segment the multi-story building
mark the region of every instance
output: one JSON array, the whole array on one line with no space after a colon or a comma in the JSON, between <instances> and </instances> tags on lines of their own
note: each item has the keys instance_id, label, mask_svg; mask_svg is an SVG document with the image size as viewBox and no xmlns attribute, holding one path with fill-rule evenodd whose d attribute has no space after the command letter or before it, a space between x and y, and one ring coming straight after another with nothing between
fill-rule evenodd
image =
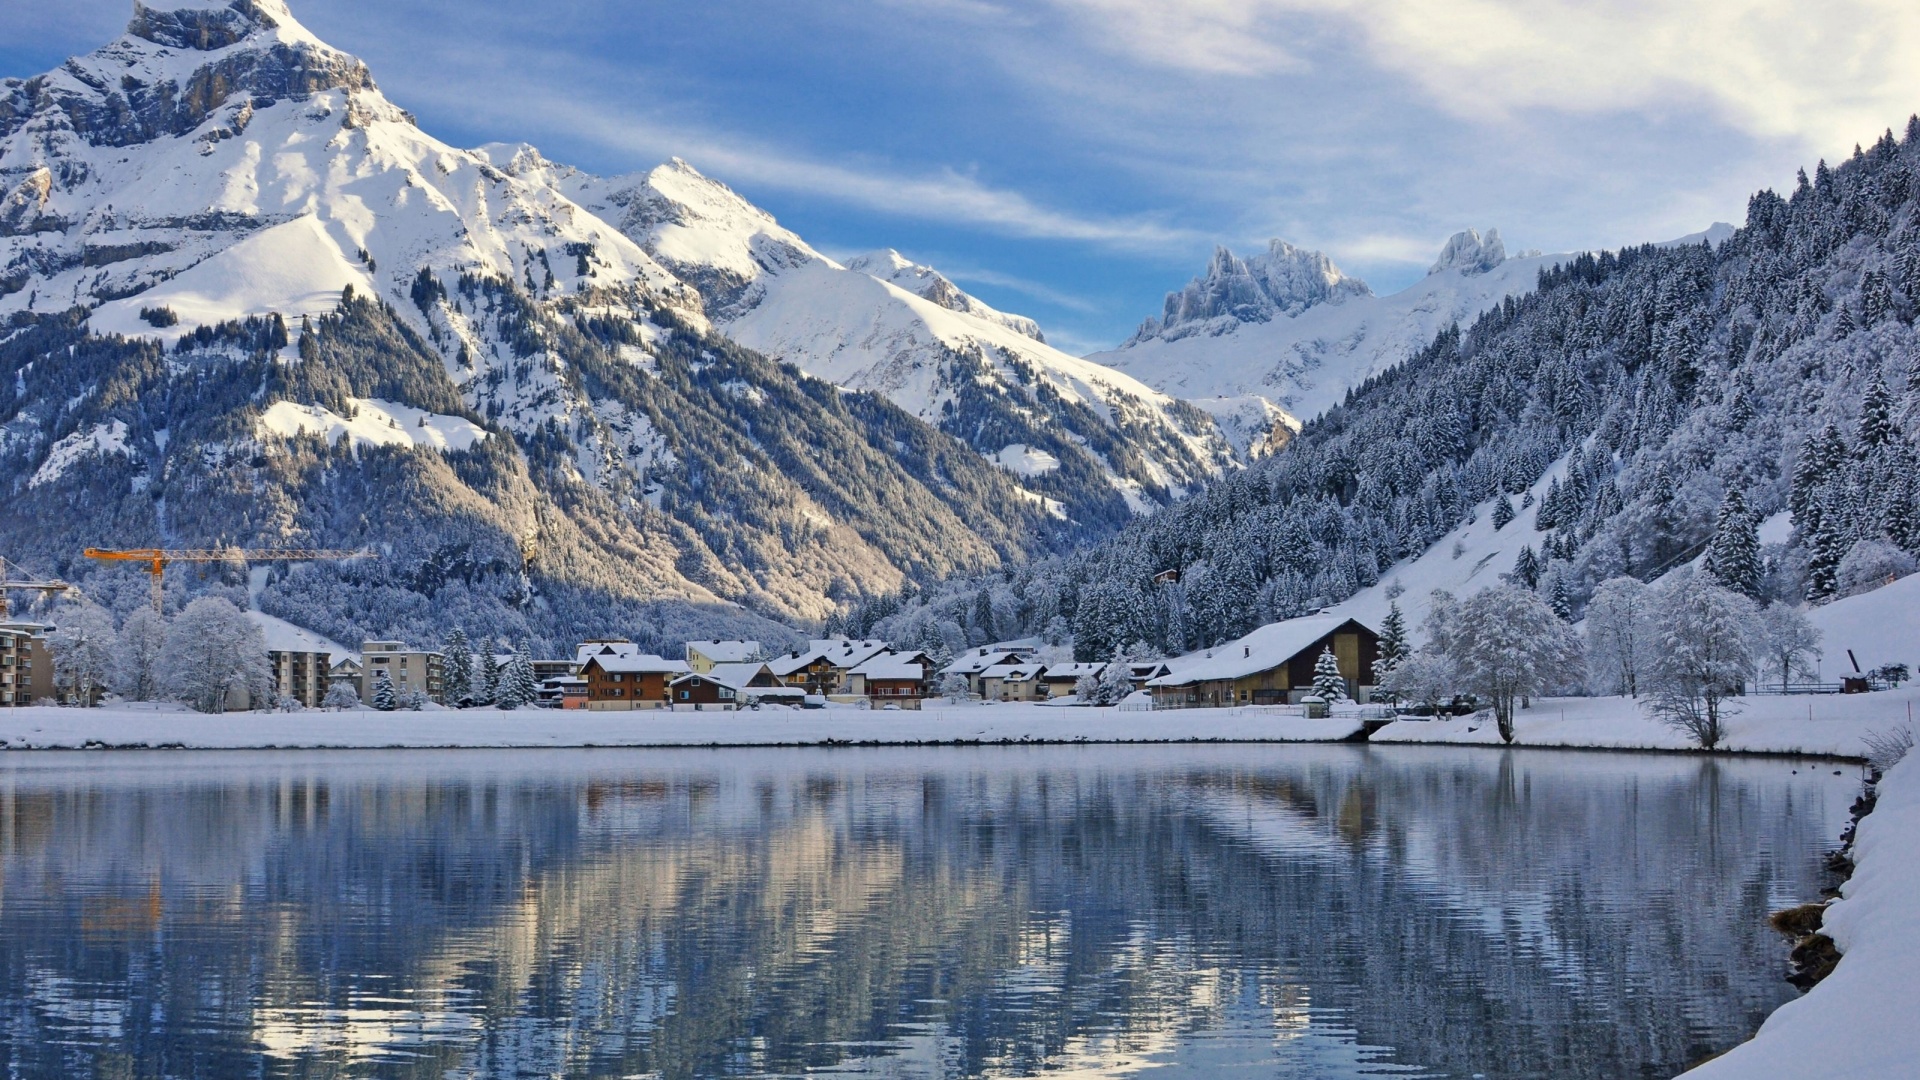
<instances>
[{"instance_id":1,"label":"multi-story building","mask_svg":"<svg viewBox=\"0 0 1920 1080\"><path fill-rule=\"evenodd\" d=\"M670 680L689 671L685 662L632 651L620 651L607 647L588 655L580 674L587 684L586 708L593 710L628 710L665 708L669 705L667 684Z\"/></svg>"},{"instance_id":2,"label":"multi-story building","mask_svg":"<svg viewBox=\"0 0 1920 1080\"><path fill-rule=\"evenodd\" d=\"M686 643L686 657L689 668L694 674L709 674L716 665L744 663L764 659L761 643L757 641L690 641Z\"/></svg>"},{"instance_id":3,"label":"multi-story building","mask_svg":"<svg viewBox=\"0 0 1920 1080\"><path fill-rule=\"evenodd\" d=\"M281 698L292 698L307 708L320 707L329 688L332 670L332 658L329 652L269 650L268 657L274 691Z\"/></svg>"},{"instance_id":4,"label":"multi-story building","mask_svg":"<svg viewBox=\"0 0 1920 1080\"><path fill-rule=\"evenodd\" d=\"M53 697L52 667L42 636L47 628L40 624L0 623L0 707L27 706L39 699Z\"/></svg>"},{"instance_id":5,"label":"multi-story building","mask_svg":"<svg viewBox=\"0 0 1920 1080\"><path fill-rule=\"evenodd\" d=\"M443 702L444 656L441 652L409 649L402 641L368 641L363 643L357 689L363 702L369 702L381 671L386 671L398 697L420 692L436 702Z\"/></svg>"}]
</instances>

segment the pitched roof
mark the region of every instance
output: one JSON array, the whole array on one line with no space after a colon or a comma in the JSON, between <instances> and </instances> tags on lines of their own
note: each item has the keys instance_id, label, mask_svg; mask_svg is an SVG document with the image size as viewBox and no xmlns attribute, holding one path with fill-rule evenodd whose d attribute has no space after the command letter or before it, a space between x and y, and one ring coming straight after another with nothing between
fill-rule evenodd
<instances>
[{"instance_id":1,"label":"pitched roof","mask_svg":"<svg viewBox=\"0 0 1920 1080\"><path fill-rule=\"evenodd\" d=\"M1266 625L1237 640L1168 661L1169 673L1149 681L1148 686L1169 687L1190 685L1196 683L1243 678L1279 667L1350 622L1372 633L1371 628L1347 618L1321 615L1295 619Z\"/></svg>"},{"instance_id":2,"label":"pitched roof","mask_svg":"<svg viewBox=\"0 0 1920 1080\"><path fill-rule=\"evenodd\" d=\"M923 653L886 651L875 655L854 669L851 673L872 680L924 680L931 665Z\"/></svg>"},{"instance_id":3,"label":"pitched roof","mask_svg":"<svg viewBox=\"0 0 1920 1080\"><path fill-rule=\"evenodd\" d=\"M951 674L971 675L978 674L995 665L1020 662L1022 658L1021 651L1012 649L997 649L990 647L982 647L968 651L957 658L942 673Z\"/></svg>"},{"instance_id":4,"label":"pitched roof","mask_svg":"<svg viewBox=\"0 0 1920 1080\"><path fill-rule=\"evenodd\" d=\"M983 678L998 678L1004 681L1026 681L1035 678L1044 670L1044 666L1036 663L997 664L980 672Z\"/></svg>"},{"instance_id":5,"label":"pitched roof","mask_svg":"<svg viewBox=\"0 0 1920 1080\"><path fill-rule=\"evenodd\" d=\"M583 642L576 647L575 663L583 665L594 656L618 656L639 654L639 646L631 642L621 641Z\"/></svg>"},{"instance_id":6,"label":"pitched roof","mask_svg":"<svg viewBox=\"0 0 1920 1080\"><path fill-rule=\"evenodd\" d=\"M714 680L737 690L747 688L753 680L763 674L772 675L766 664L760 661L748 661L732 663L716 663L709 673Z\"/></svg>"},{"instance_id":7,"label":"pitched roof","mask_svg":"<svg viewBox=\"0 0 1920 1080\"><path fill-rule=\"evenodd\" d=\"M825 660L830 666L841 669L850 669L889 647L886 641L875 639L827 639L811 641L809 649L768 660L768 664L775 674L784 677L792 674L818 661Z\"/></svg>"},{"instance_id":8,"label":"pitched roof","mask_svg":"<svg viewBox=\"0 0 1920 1080\"><path fill-rule=\"evenodd\" d=\"M706 673L688 672L671 680L668 685L674 687L700 682L710 683L730 691L743 698L803 698L806 691L800 687L760 687L737 684L720 677L718 667L714 671Z\"/></svg>"},{"instance_id":9,"label":"pitched roof","mask_svg":"<svg viewBox=\"0 0 1920 1080\"><path fill-rule=\"evenodd\" d=\"M630 653L621 655L591 655L586 660L586 666L595 666L609 674L672 674L683 673L689 670L685 661L667 659L651 654Z\"/></svg>"},{"instance_id":10,"label":"pitched roof","mask_svg":"<svg viewBox=\"0 0 1920 1080\"><path fill-rule=\"evenodd\" d=\"M703 656L717 664L726 663L737 663L749 661L762 654L761 642L756 641L690 641L685 644L690 652L696 650Z\"/></svg>"},{"instance_id":11,"label":"pitched roof","mask_svg":"<svg viewBox=\"0 0 1920 1080\"><path fill-rule=\"evenodd\" d=\"M1071 663L1048 665L1042 677L1047 680L1077 679L1085 675L1100 677L1110 664L1101 662L1088 662L1086 663Z\"/></svg>"}]
</instances>

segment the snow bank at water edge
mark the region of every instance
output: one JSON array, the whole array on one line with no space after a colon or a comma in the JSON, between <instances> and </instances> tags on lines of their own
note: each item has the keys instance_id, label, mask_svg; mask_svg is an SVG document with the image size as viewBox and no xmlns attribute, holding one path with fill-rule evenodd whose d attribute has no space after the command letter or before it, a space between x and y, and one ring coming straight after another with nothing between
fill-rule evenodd
<instances>
[{"instance_id":1,"label":"snow bank at water edge","mask_svg":"<svg viewBox=\"0 0 1920 1080\"><path fill-rule=\"evenodd\" d=\"M1864 737L1906 724L1920 699L1920 689L1910 688L1866 695L1758 696L1730 700L1735 712L1726 722L1727 736L1721 747L1723 751L1819 755L1855 758L1865 756ZM1516 712L1516 746L1639 750L1688 750L1696 747L1685 735L1649 717L1639 701L1624 697L1534 699L1532 707ZM1501 745L1497 728L1490 714L1459 718L1396 721L1373 733L1372 743L1401 743Z\"/></svg>"},{"instance_id":2,"label":"snow bank at water edge","mask_svg":"<svg viewBox=\"0 0 1920 1080\"><path fill-rule=\"evenodd\" d=\"M604 746L726 746L998 742L1341 741L1359 734L1361 722L1345 718L1308 720L1282 710L1257 707L1163 713L995 704L896 712L852 709L796 710L771 707L756 711L720 712L446 709L384 713L376 711L200 714L169 706L127 706L89 710L43 707L0 710L0 747L17 750L104 747L265 748L514 748Z\"/></svg>"},{"instance_id":3,"label":"snow bank at water edge","mask_svg":"<svg viewBox=\"0 0 1920 1080\"><path fill-rule=\"evenodd\" d=\"M1856 870L1842 890L1842 899L1827 909L1822 927L1844 954L1838 966L1805 997L1776 1009L1751 1041L1683 1075L1692 1080L1872 1080L1914 1075L1920 1068L1920 975L1920 757L1910 756L1882 779L1876 809L1860 822L1854 850Z\"/></svg>"}]
</instances>

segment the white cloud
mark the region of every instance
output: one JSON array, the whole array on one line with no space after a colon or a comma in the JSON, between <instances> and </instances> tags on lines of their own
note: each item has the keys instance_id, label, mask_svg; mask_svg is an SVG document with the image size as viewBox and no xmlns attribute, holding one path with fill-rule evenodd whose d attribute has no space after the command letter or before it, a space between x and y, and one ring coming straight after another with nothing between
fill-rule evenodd
<instances>
[{"instance_id":1,"label":"white cloud","mask_svg":"<svg viewBox=\"0 0 1920 1080\"><path fill-rule=\"evenodd\" d=\"M1447 109L1471 117L1537 109L1573 112L1707 109L1752 136L1798 138L1822 148L1862 137L1920 106L1920 6L1908 0L1628 0L1607 4L1583 0L1450 0L1446 3L1360 0L1050 0L1077 18L1089 38L1142 62L1207 74L1263 75L1299 69L1302 43L1336 35L1357 39L1374 64L1415 81Z\"/></svg>"}]
</instances>

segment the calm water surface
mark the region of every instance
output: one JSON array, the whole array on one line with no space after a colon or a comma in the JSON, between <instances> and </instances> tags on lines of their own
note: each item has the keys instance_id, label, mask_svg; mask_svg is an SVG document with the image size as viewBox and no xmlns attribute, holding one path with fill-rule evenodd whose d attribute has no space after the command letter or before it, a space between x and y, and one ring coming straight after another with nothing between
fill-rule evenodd
<instances>
[{"instance_id":1,"label":"calm water surface","mask_svg":"<svg viewBox=\"0 0 1920 1080\"><path fill-rule=\"evenodd\" d=\"M1767 911L1813 896L1858 780L1819 763L1569 753L1324 746L667 752L36 755L0 756L0 1072L9 1077L702 1077L828 1074L888 1077L1666 1077L1745 1038L1791 992Z\"/></svg>"}]
</instances>

